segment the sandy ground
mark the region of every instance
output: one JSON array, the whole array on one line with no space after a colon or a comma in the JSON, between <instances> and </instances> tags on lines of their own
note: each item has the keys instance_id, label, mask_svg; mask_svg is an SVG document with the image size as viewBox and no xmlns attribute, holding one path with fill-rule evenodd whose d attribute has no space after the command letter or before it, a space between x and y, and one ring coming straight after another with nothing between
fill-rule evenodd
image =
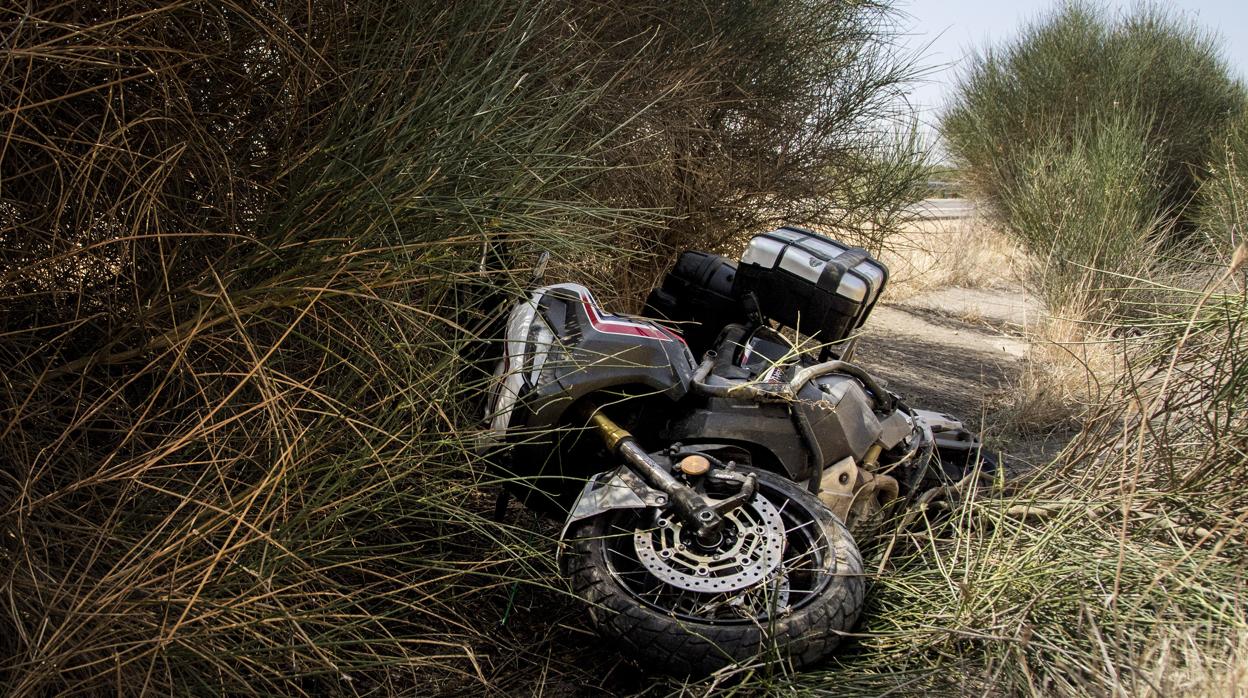
<instances>
[{"instance_id":1,"label":"sandy ground","mask_svg":"<svg viewBox=\"0 0 1248 698\"><path fill-rule=\"evenodd\" d=\"M981 423L981 413L990 407L987 396L1007 387L1026 355L1028 346L1022 335L1023 327L1006 320L995 325L982 319L987 311L1002 308L1021 315L1026 312L1030 298L1020 292L999 292L991 297L993 307L983 303L985 294L977 289L949 288L921 298L875 308L856 351L856 361L885 379L891 389L902 394L915 406L954 413L967 421ZM1008 306L1000 305L1004 297L1014 303ZM942 307L937 304L942 301L949 305Z\"/></svg>"},{"instance_id":2,"label":"sandy ground","mask_svg":"<svg viewBox=\"0 0 1248 698\"><path fill-rule=\"evenodd\" d=\"M1044 306L1024 289L1015 275L1020 253L975 220L966 219L932 222L914 231L914 249L884 256L899 278L896 288L888 289L866 324L853 359L878 376L913 406L945 412L962 419L970 428L985 431L989 447L1003 451L1011 462L1023 468L1050 460L1073 434L1063 430L1020 436L1003 423L1010 418L999 408L1005 396L1018 389L1029 358L1029 331L1044 321Z\"/></svg>"}]
</instances>

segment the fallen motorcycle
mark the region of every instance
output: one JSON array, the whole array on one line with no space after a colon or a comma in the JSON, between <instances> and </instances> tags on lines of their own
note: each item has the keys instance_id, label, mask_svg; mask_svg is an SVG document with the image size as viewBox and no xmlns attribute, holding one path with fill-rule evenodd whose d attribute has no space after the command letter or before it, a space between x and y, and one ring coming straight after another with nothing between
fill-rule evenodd
<instances>
[{"instance_id":1,"label":"fallen motorcycle","mask_svg":"<svg viewBox=\"0 0 1248 698\"><path fill-rule=\"evenodd\" d=\"M865 251L794 226L753 237L739 262L703 252L685 252L646 303L647 320L611 314L600 307L586 287L569 283L541 286L510 310L487 409L490 459L510 477L510 488L530 507L564 518L562 564L600 634L622 641L639 663L672 673L703 674L767 652L797 668L825 658L857 621L866 593L861 556L849 529L891 503L942 479L957 478L979 450L979 440L951 416L911 408L851 359L855 337L885 288L889 271Z\"/></svg>"}]
</instances>

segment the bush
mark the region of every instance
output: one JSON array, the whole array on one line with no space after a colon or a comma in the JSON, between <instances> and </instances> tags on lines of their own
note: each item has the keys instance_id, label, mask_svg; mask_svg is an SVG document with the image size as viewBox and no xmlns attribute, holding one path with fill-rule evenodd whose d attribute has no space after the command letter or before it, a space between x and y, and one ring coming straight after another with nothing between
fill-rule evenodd
<instances>
[{"instance_id":1,"label":"bush","mask_svg":"<svg viewBox=\"0 0 1248 698\"><path fill-rule=\"evenodd\" d=\"M906 217L906 206L921 197L923 148L912 115L901 98L915 70L889 35L896 29L890 2L843 3L826 1L768 0L764 2L660 3L640 8L633 2L614 0L603 3L567 3L567 37L559 36L561 52L575 51L573 74L609 88L582 120L604 135L597 161L611 173L587 189L596 199L617 208L662 212L661 224L629 228L619 245L661 253L657 259L603 271L596 259L593 274L619 277L624 290L648 289L674 251L695 247L736 254L745 236L791 221L840 230L845 236L877 245ZM640 300L644 292L620 300Z\"/></svg>"},{"instance_id":2,"label":"bush","mask_svg":"<svg viewBox=\"0 0 1248 698\"><path fill-rule=\"evenodd\" d=\"M1246 224L1248 220L1248 119L1236 122L1224 137L1215 138L1215 151L1208 177L1202 182L1199 200L1199 212L1200 228L1205 235L1206 246L1228 259L1235 245L1245 240Z\"/></svg>"},{"instance_id":3,"label":"bush","mask_svg":"<svg viewBox=\"0 0 1248 698\"><path fill-rule=\"evenodd\" d=\"M428 693L484 683L509 693L518 677L553 661L527 638L503 639L516 582L541 586L554 574L550 543L531 531L487 521L479 487L490 480L470 448L476 426L461 352L493 317L491 299L518 292L529 253L544 247L563 260L628 258L669 233L695 241L747 223L760 198L797 213L824 170L870 177L875 140L861 135L902 72L890 60L885 5L799 2L684 4L645 11L630 3L138 2L48 4L36 10L0 10L0 28L10 52L0 69L5 121L0 152L0 364L0 561L0 682L17 694L135 692L226 694ZM492 247L505 247L513 266L494 274L479 263ZM782 167L751 169L764 155L791 160L793 180L779 178Z\"/></svg>"},{"instance_id":4,"label":"bush","mask_svg":"<svg viewBox=\"0 0 1248 698\"><path fill-rule=\"evenodd\" d=\"M1024 31L1017 40L977 56L959 84L953 103L943 116L942 130L950 151L975 190L1002 213L1014 206L1013 198L1025 190L1039 151L1059 152L1064 148L1085 148L1088 130L1133 128L1141 145L1139 167L1152 167L1156 173L1148 184L1156 190L1152 196L1133 195L1141 204L1155 207L1135 214L1143 221L1161 215L1187 222L1187 208L1198 187L1201 170L1212 154L1210 135L1221 133L1245 116L1245 93L1242 84L1231 78L1214 37L1156 7L1147 7L1114 22L1104 12L1086 4L1072 3Z\"/></svg>"},{"instance_id":5,"label":"bush","mask_svg":"<svg viewBox=\"0 0 1248 698\"><path fill-rule=\"evenodd\" d=\"M1032 255L1030 277L1035 289L1051 310L1079 317L1113 317L1124 311L1121 302L1139 291L1132 279L1147 274L1155 259L1156 243L1165 224L1158 213L1162 204L1156 151L1139 138L1140 129L1128 120L1118 119L1098 125L1079 124L1072 140L1055 138L1036 145L1023 164L1021 176L1005 185L999 205L1006 226Z\"/></svg>"}]
</instances>

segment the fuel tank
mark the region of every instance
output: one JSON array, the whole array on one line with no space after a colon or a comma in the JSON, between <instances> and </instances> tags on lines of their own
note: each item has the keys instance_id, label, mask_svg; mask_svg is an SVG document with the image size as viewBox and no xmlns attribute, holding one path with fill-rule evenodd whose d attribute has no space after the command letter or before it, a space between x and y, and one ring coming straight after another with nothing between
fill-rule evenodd
<instances>
[{"instance_id":1,"label":"fuel tank","mask_svg":"<svg viewBox=\"0 0 1248 698\"><path fill-rule=\"evenodd\" d=\"M811 476L817 458L821 469L850 455L859 461L882 434L881 420L872 410L872 401L856 378L843 374L829 374L812 380L800 390L792 407L810 421L818 449L807 449L799 427L788 405L713 398L673 423L665 437L682 443L707 442L732 443L772 459L792 480L801 481ZM717 344L716 364L708 379L711 384L726 385L749 383L788 383L806 363L784 337L770 328L762 327L752 331L741 325L729 325Z\"/></svg>"},{"instance_id":2,"label":"fuel tank","mask_svg":"<svg viewBox=\"0 0 1248 698\"><path fill-rule=\"evenodd\" d=\"M505 351L496 373L496 393L490 401L489 416L493 436L502 441L513 429L536 430L560 425L564 411L577 400L593 392L630 385L677 402L687 394L696 364L681 335L653 322L606 313L586 287L569 283L538 288L529 300L518 304L509 318Z\"/></svg>"},{"instance_id":3,"label":"fuel tank","mask_svg":"<svg viewBox=\"0 0 1248 698\"><path fill-rule=\"evenodd\" d=\"M513 490L526 505L552 514L564 511L587 477L606 468L597 437L582 439L582 430L568 428L566 411L587 395L600 394L611 410L646 411L666 417L670 408L687 395L695 366L694 359L680 335L653 322L606 313L583 285L560 284L538 288L530 298L517 304L509 317L504 355L495 372L494 386L487 414L490 426L481 446L490 461L505 472Z\"/></svg>"}]
</instances>

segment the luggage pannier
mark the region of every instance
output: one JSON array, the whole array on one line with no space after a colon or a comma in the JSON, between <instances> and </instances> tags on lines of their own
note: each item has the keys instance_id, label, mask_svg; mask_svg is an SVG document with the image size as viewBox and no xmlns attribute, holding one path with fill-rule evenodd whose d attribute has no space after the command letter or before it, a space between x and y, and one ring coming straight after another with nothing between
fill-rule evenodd
<instances>
[{"instance_id":1,"label":"luggage pannier","mask_svg":"<svg viewBox=\"0 0 1248 698\"><path fill-rule=\"evenodd\" d=\"M852 247L799 227L784 227L775 231L758 235L751 239L736 271L733 296L743 299L752 293L763 316L779 322L821 342L830 343L842 341L864 323L887 282L888 269L864 249Z\"/></svg>"}]
</instances>

